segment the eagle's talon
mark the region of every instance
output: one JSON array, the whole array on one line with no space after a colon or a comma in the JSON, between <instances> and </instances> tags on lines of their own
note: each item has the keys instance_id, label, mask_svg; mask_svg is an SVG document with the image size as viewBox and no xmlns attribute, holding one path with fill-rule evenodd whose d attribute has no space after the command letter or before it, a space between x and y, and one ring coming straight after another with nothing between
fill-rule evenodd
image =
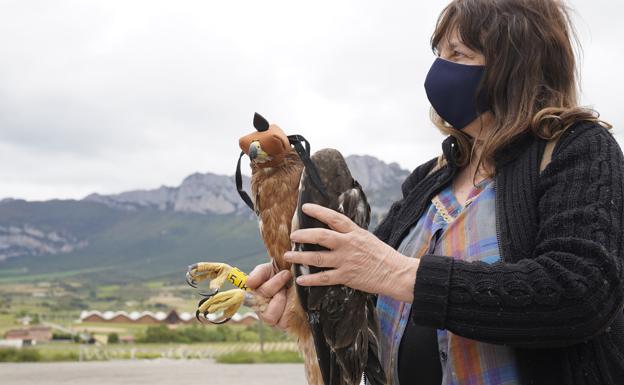
<instances>
[{"instance_id":1,"label":"eagle's talon","mask_svg":"<svg viewBox=\"0 0 624 385\"><path fill-rule=\"evenodd\" d=\"M203 314L203 317L211 323L221 324L227 322L236 312L245 301L245 291L240 289L235 289L219 293L210 296L206 296L199 301L196 313L196 318L202 322L200 314ZM210 314L221 314L226 319L218 321L214 321L207 316Z\"/></svg>"},{"instance_id":2,"label":"eagle's talon","mask_svg":"<svg viewBox=\"0 0 624 385\"><path fill-rule=\"evenodd\" d=\"M186 274L186 281L188 285L194 288L197 288L197 283L192 277L189 271L187 271Z\"/></svg>"},{"instance_id":3,"label":"eagle's talon","mask_svg":"<svg viewBox=\"0 0 624 385\"><path fill-rule=\"evenodd\" d=\"M203 297L204 297L203 300L209 299L209 298L214 296L219 293L219 288L215 289L213 293L199 292L198 294Z\"/></svg>"},{"instance_id":4,"label":"eagle's talon","mask_svg":"<svg viewBox=\"0 0 624 385\"><path fill-rule=\"evenodd\" d=\"M225 283L228 274L232 267L223 263L198 262L188 266L185 277L187 282L191 287L198 288L198 283L210 279L209 288L215 292L209 294L205 292L200 292L200 295L205 296L213 296L217 294L220 287Z\"/></svg>"},{"instance_id":5,"label":"eagle's talon","mask_svg":"<svg viewBox=\"0 0 624 385\"><path fill-rule=\"evenodd\" d=\"M199 312L199 308L201 308L201 307L206 301L210 299L210 297L206 297L204 298L203 298L199 301L197 305L198 309L198 313Z\"/></svg>"},{"instance_id":6,"label":"eagle's talon","mask_svg":"<svg viewBox=\"0 0 624 385\"><path fill-rule=\"evenodd\" d=\"M197 320L201 323L203 324L206 322L202 321L202 318L213 324L214 324L218 325L223 324L231 320L231 317L225 318L223 320L217 321L210 320L208 317L208 311L207 311L203 313L203 317L200 317L200 312L201 311L197 310L195 315Z\"/></svg>"},{"instance_id":7,"label":"eagle's talon","mask_svg":"<svg viewBox=\"0 0 624 385\"><path fill-rule=\"evenodd\" d=\"M206 318L210 323L218 325L223 324L229 321L232 318L224 318L223 320L219 321L211 321L210 319Z\"/></svg>"}]
</instances>

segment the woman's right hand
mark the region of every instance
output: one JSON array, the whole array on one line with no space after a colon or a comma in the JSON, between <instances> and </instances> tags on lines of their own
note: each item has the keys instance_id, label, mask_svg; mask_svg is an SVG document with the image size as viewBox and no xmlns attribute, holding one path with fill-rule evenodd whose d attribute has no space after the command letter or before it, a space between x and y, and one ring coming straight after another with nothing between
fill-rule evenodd
<instances>
[{"instance_id":1,"label":"woman's right hand","mask_svg":"<svg viewBox=\"0 0 624 385\"><path fill-rule=\"evenodd\" d=\"M284 330L287 324L285 313L287 302L286 288L285 286L292 278L290 271L286 270L281 271L275 275L271 262L256 266L249 275L246 284L246 286L254 291L261 296L269 298L269 302L265 310L257 315L270 326L276 326Z\"/></svg>"}]
</instances>

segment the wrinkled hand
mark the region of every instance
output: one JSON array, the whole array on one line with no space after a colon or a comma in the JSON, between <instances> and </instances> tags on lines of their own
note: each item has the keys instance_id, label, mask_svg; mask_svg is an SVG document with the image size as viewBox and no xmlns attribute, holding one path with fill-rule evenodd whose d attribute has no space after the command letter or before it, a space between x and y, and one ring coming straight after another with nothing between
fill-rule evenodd
<instances>
[{"instance_id":1,"label":"wrinkled hand","mask_svg":"<svg viewBox=\"0 0 624 385\"><path fill-rule=\"evenodd\" d=\"M324 267L333 269L314 274L298 277L297 284L304 286L321 286L341 284L366 292L387 295L398 300L411 303L413 299L413 290L419 261L415 258L407 258L368 231L361 228L343 214L316 204L304 204L302 208L304 213L328 225L331 229L316 228L296 230L291 235L291 241L299 243L317 244L329 249L328 251L287 252L284 259L289 262Z\"/></svg>"},{"instance_id":2,"label":"wrinkled hand","mask_svg":"<svg viewBox=\"0 0 624 385\"><path fill-rule=\"evenodd\" d=\"M276 326L285 330L287 321L284 315L287 303L287 298L285 285L293 278L290 271L285 270L275 274L271 263L267 263L256 266L249 275L245 285L256 292L257 294L270 299L266 309L258 315L264 322L271 326Z\"/></svg>"}]
</instances>

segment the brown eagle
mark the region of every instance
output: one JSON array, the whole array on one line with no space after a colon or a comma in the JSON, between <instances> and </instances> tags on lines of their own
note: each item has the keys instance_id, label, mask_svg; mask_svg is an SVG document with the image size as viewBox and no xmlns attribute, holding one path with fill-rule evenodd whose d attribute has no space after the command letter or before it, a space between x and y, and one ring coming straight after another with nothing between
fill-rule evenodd
<instances>
[{"instance_id":1,"label":"brown eagle","mask_svg":"<svg viewBox=\"0 0 624 385\"><path fill-rule=\"evenodd\" d=\"M360 185L353 179L343 157L338 151L330 149L320 150L310 158L308 149L303 149L300 136L287 137L277 125L269 123L256 112L253 123L257 131L243 137L239 141L242 152L250 157L252 171L251 188L253 201L241 193L243 198L258 216L260 232L276 273L282 270L291 269L295 277L320 271L318 267L296 265L292 266L283 259L284 252L291 250L321 250L319 245L291 244L290 233L295 229L328 226L302 213L301 206L305 203L316 203L343 213L360 226L367 229L370 218L370 209ZM310 385L354 385L360 383L364 374L371 385L385 384L385 376L379 360L379 328L372 295L340 285L320 287L304 287L293 284L288 287L287 332L297 338L299 348L303 355L307 380ZM231 317L242 303L261 311L267 300L249 291L237 277L236 270L225 264L202 262L189 267L187 278L193 286L199 280L211 279L210 286L212 290L199 304L198 313L206 316L222 311L225 317ZM219 293L218 289L227 279L241 288ZM236 174L240 184L240 173Z\"/></svg>"}]
</instances>

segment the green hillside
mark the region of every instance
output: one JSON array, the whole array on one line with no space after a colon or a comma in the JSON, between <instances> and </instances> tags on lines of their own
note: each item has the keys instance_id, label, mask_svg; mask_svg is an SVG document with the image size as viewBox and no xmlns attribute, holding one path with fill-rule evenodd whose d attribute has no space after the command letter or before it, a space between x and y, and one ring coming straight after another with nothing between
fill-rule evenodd
<instances>
[{"instance_id":1,"label":"green hillside","mask_svg":"<svg viewBox=\"0 0 624 385\"><path fill-rule=\"evenodd\" d=\"M144 209L133 211L114 209L98 203L79 201L57 201L31 202L19 201L5 202L0 205L0 226L32 226L45 231L56 231L70 234L79 240L87 242L87 246L69 253L50 255L16 257L0 263L0 282L17 282L32 279L70 277L95 283L123 283L135 280L164 279L182 279L187 265L199 261L223 261L247 270L267 259L259 234L256 222L248 217L237 215L208 215Z\"/></svg>"}]
</instances>

